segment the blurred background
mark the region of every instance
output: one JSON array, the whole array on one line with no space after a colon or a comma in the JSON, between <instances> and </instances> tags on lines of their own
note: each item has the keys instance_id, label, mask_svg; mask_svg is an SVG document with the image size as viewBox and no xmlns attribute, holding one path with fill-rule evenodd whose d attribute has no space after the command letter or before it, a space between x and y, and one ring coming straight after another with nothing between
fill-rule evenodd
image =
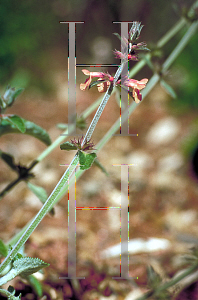
<instances>
[{"instance_id":1,"label":"blurred background","mask_svg":"<svg viewBox=\"0 0 198 300\"><path fill-rule=\"evenodd\" d=\"M194 1L177 0L173 1L131 1L123 0L119 1L107 0L95 1L88 0L82 1L78 0L70 1L61 0L53 1L30 1L20 1L16 2L11 0L1 3L0 9L0 26L1 30L0 35L0 82L2 87L7 84L22 85L27 87L26 91L32 91L33 88L45 94L48 93L57 92L57 86L54 77L56 73L62 71L67 73L68 25L64 24L59 24L59 21L84 21L84 24L77 24L76 29L76 51L77 63L117 63L111 51L116 48L120 49L120 41L111 33L120 32L120 25L111 23L114 21L129 21L134 20L141 21L145 26L141 34L141 39L147 41L151 48L180 18L180 16L185 14ZM183 102L186 96L190 92L191 100L188 105L197 106L197 101L195 96L197 93L196 76L197 48L197 37L195 36L183 54L178 59L174 65L182 65L182 69L183 77L190 77L187 84L180 90ZM162 61L167 56L182 36L183 32L178 36L174 37L166 46L162 57ZM144 74L149 71L144 70Z\"/></svg>"},{"instance_id":2,"label":"blurred background","mask_svg":"<svg viewBox=\"0 0 198 300\"><path fill-rule=\"evenodd\" d=\"M178 95L174 100L158 83L130 117L130 133L138 133L138 137L114 137L97 156L110 174L108 178L99 170L94 167L85 173L79 181L77 195L80 206L109 206L118 206L117 200L120 196L120 171L111 164L128 163L138 163L136 169L130 169L130 239L141 237L145 239L153 236L170 240L172 244L171 248L164 252L131 256L130 261L130 275L140 277L139 283L144 285L146 281L145 265L152 259L157 259L169 276L182 266L177 261L178 252L186 251L193 242L198 243L197 203L198 195L197 180L198 112L198 35L196 34L163 77ZM112 51L115 49L120 50L120 42L113 33L120 32L120 26L112 21L140 21L144 25L139 41L145 41L150 49L154 49L157 42L188 10L194 1L188 0L174 0L170 1L156 0L99 0L42 0L16 1L12 0L0 2L0 95L8 84L17 88L24 87L24 93L6 113L15 113L36 123L46 129L54 141L61 133L55 124L67 122L68 77L68 25L58 21L84 21L84 24L76 24L76 50L77 64L117 64ZM56 207L55 218L46 217L28 242L27 249L29 255L37 256L51 264L49 272L50 280L58 282L58 276L65 275L67 240L67 206L66 197ZM94 257L94 263L98 264L102 250L119 242L119 214L108 212L78 211L77 215L79 227L77 241L79 264ZM1 201L1 238L7 241L34 216L41 204L26 187L26 183L21 183ZM34 182L44 187L49 195L66 168L58 166L71 161L73 153L65 154L57 148L34 169L35 178ZM1 137L1 150L11 153L21 164L29 164L46 148L43 144L31 137L11 134ZM112 96L94 133L93 139L96 144L119 117L119 107ZM77 86L76 93L78 114L82 113L99 95L96 88L83 92L78 87L87 78L78 67L77 72ZM153 60L154 67L157 71L186 32L186 26L164 46ZM2 189L17 176L1 161L0 172L0 187ZM153 73L146 65L134 79L151 78ZM118 272L119 256L114 261L107 260L107 265L114 266ZM109 67L101 70L113 74L117 68ZM87 125L90 123L93 113L87 120ZM136 63L130 61L130 68Z\"/></svg>"}]
</instances>

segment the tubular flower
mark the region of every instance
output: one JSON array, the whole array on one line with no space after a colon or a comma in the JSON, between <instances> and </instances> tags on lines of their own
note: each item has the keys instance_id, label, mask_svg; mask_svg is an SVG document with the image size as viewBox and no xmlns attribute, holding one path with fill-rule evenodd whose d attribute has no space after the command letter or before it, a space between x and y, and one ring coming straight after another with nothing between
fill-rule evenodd
<instances>
[{"instance_id":1,"label":"tubular flower","mask_svg":"<svg viewBox=\"0 0 198 300\"><path fill-rule=\"evenodd\" d=\"M133 91L133 95L132 93L134 99L136 103L138 103L142 100L142 96L140 92L144 87L145 89L146 83L147 85L148 79L146 78L143 79L139 81L134 79L127 79L124 83L125 86L132 87Z\"/></svg>"},{"instance_id":2,"label":"tubular flower","mask_svg":"<svg viewBox=\"0 0 198 300\"><path fill-rule=\"evenodd\" d=\"M85 83L80 84L80 89L84 91L88 88L90 88L91 83L92 79L92 78L96 77L100 78L96 81L95 85L96 83L99 92L106 92L111 83L114 81L114 77L107 73L99 72L91 72L85 69L82 70L82 71L85 75L89 75L89 77L90 78L86 79ZM120 80L116 82L119 83L120 81Z\"/></svg>"},{"instance_id":3,"label":"tubular flower","mask_svg":"<svg viewBox=\"0 0 198 300\"><path fill-rule=\"evenodd\" d=\"M89 76L88 80L87 78L85 82L85 83L80 84L80 89L84 91L85 90L88 88L91 83L92 79L92 78L97 77L102 78L100 79L104 79L106 74L102 72L91 72L85 69L82 70L82 71L84 74Z\"/></svg>"}]
</instances>

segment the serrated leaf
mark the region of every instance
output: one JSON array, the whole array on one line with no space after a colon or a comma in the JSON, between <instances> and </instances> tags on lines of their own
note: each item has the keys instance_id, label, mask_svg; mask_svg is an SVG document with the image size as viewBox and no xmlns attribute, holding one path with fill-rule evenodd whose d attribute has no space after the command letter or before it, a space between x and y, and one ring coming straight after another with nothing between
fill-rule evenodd
<instances>
[{"instance_id":1,"label":"serrated leaf","mask_svg":"<svg viewBox=\"0 0 198 300\"><path fill-rule=\"evenodd\" d=\"M49 145L51 144L51 140L47 132L42 128L34 123L27 120L20 118L23 120L26 129L25 134L30 135L38 139L47 145ZM21 131L16 127L12 124L8 122L8 120L3 119L0 125L0 136L11 133L21 133Z\"/></svg>"},{"instance_id":2,"label":"serrated leaf","mask_svg":"<svg viewBox=\"0 0 198 300\"><path fill-rule=\"evenodd\" d=\"M13 267L14 269L17 274L25 277L30 275L36 272L37 272L43 268L48 266L51 264L46 263L43 261L37 258L28 257L24 257L19 259L18 259L13 262Z\"/></svg>"},{"instance_id":3,"label":"serrated leaf","mask_svg":"<svg viewBox=\"0 0 198 300\"><path fill-rule=\"evenodd\" d=\"M67 150L68 151L73 150L77 150L77 147L68 141L60 145L60 149L63 150Z\"/></svg>"},{"instance_id":4,"label":"serrated leaf","mask_svg":"<svg viewBox=\"0 0 198 300\"><path fill-rule=\"evenodd\" d=\"M30 275L36 272L45 267L49 266L49 264L37 258L25 257L21 258L20 258L13 261L13 264L11 270L4 276L0 278L0 286L6 283L14 278L19 275L25 277Z\"/></svg>"},{"instance_id":5,"label":"serrated leaf","mask_svg":"<svg viewBox=\"0 0 198 300\"><path fill-rule=\"evenodd\" d=\"M14 258L13 261L23 258L23 255L22 254L18 252Z\"/></svg>"},{"instance_id":6,"label":"serrated leaf","mask_svg":"<svg viewBox=\"0 0 198 300\"><path fill-rule=\"evenodd\" d=\"M0 286L8 282L14 278L19 275L25 277L26 277L36 272L45 267L49 266L50 265L37 258L25 257L24 257L14 261L13 264L12 269L4 276L0 278Z\"/></svg>"},{"instance_id":7,"label":"serrated leaf","mask_svg":"<svg viewBox=\"0 0 198 300\"><path fill-rule=\"evenodd\" d=\"M20 132L24 133L26 129L25 126L24 121L23 123L23 119L16 115L11 115L13 116L3 116L3 119L6 120L17 128Z\"/></svg>"},{"instance_id":8,"label":"serrated leaf","mask_svg":"<svg viewBox=\"0 0 198 300\"><path fill-rule=\"evenodd\" d=\"M80 169L83 170L89 169L93 163L97 155L95 154L97 153L86 153L82 151L79 151L78 153L79 157Z\"/></svg>"},{"instance_id":9,"label":"serrated leaf","mask_svg":"<svg viewBox=\"0 0 198 300\"><path fill-rule=\"evenodd\" d=\"M160 80L160 84L171 97L175 99L176 97L177 99L177 96L175 92L171 86L166 82L162 79Z\"/></svg>"},{"instance_id":10,"label":"serrated leaf","mask_svg":"<svg viewBox=\"0 0 198 300\"><path fill-rule=\"evenodd\" d=\"M48 197L47 193L45 189L39 186L33 184L29 182L27 184L29 189L36 195L43 204L45 203ZM51 214L54 215L54 209L53 207L50 211Z\"/></svg>"},{"instance_id":11,"label":"serrated leaf","mask_svg":"<svg viewBox=\"0 0 198 300\"><path fill-rule=\"evenodd\" d=\"M8 251L7 247L1 239L0 240L0 254L5 257L7 256L8 252Z\"/></svg>"},{"instance_id":12,"label":"serrated leaf","mask_svg":"<svg viewBox=\"0 0 198 300\"><path fill-rule=\"evenodd\" d=\"M14 162L14 157L11 155L7 153L0 150L0 155L2 159L11 169L16 170L16 166Z\"/></svg>"},{"instance_id":13,"label":"serrated leaf","mask_svg":"<svg viewBox=\"0 0 198 300\"><path fill-rule=\"evenodd\" d=\"M43 293L42 285L37 279L34 275L29 275L27 278L27 279L35 292L39 297L42 297Z\"/></svg>"}]
</instances>

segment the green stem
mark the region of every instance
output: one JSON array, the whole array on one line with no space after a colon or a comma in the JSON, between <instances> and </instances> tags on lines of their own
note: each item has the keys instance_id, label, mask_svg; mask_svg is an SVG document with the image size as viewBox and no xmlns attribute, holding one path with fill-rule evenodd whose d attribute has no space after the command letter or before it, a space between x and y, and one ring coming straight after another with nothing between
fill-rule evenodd
<instances>
[{"instance_id":1,"label":"green stem","mask_svg":"<svg viewBox=\"0 0 198 300\"><path fill-rule=\"evenodd\" d=\"M119 129L120 123L120 119L119 117L115 123L114 123L110 129L96 146L97 152L111 139L113 134ZM149 81L146 87L142 92L143 98L148 94L157 83L159 81L160 77L158 74L154 74L150 80ZM59 201L66 192L68 189L68 185L66 184L57 196L54 202L54 205ZM21 231L20 233L19 233L8 242L13 245L27 228L30 225L26 225ZM138 104L134 102L129 106L129 115L131 115L131 114L139 104ZM76 180L85 172L78 169L76 173ZM122 117L123 121L127 120L128 116L128 111L126 110L122 115ZM70 180L70 181L71 186L74 182L74 178L73 176ZM56 141L61 141L59 140L63 137L59 137ZM177 55L181 52L177 51ZM44 155L42 154L41 154L43 159ZM168 60L171 55L166 59ZM184 35L188 35L188 31L187 33ZM174 58L176 58L176 55L174 55ZM166 65L166 60L164 64ZM176 48L178 47L177 45ZM37 160L39 159L38 157Z\"/></svg>"},{"instance_id":2,"label":"green stem","mask_svg":"<svg viewBox=\"0 0 198 300\"><path fill-rule=\"evenodd\" d=\"M77 153L73 159L69 166L56 186L47 200L23 234L17 242L11 251L0 266L0 272L6 267L15 256L20 249L28 239L31 234L51 208L54 206L55 202L56 199L64 186L65 185L66 185L74 170L77 166L79 161ZM84 139L85 142L86 139L90 139L93 132L97 123L110 96L113 89L113 85L110 85L110 86L105 95L96 113L90 126L88 129ZM115 85L115 83L119 77L123 69L125 62L118 69L115 76L114 83Z\"/></svg>"},{"instance_id":3,"label":"green stem","mask_svg":"<svg viewBox=\"0 0 198 300\"><path fill-rule=\"evenodd\" d=\"M186 23L186 21L183 17L179 22L174 25L158 42L156 47L160 48L166 44L171 38L179 32ZM34 160L29 169L32 169L36 164L42 160L53 151L56 147L60 145L60 143L64 141L65 137L65 136L68 132L68 130L64 131L66 132L63 132L62 136L58 137L53 143L38 156L36 160ZM136 74L146 65L146 60L150 59L151 55L152 54L148 53L145 58L137 63L132 69L129 74L130 79L131 78ZM104 97L99 97L93 104L84 111L82 115L85 119L96 109L103 98ZM2 197L21 180L17 179L9 184L0 194L0 198ZM116 91L114 90L113 90L112 94Z\"/></svg>"},{"instance_id":4,"label":"green stem","mask_svg":"<svg viewBox=\"0 0 198 300\"><path fill-rule=\"evenodd\" d=\"M8 299L13 300L19 300L20 298L20 296L13 296L12 293L9 292L9 291L2 289L0 289L0 294L2 294L4 296L8 297Z\"/></svg>"},{"instance_id":5,"label":"green stem","mask_svg":"<svg viewBox=\"0 0 198 300\"><path fill-rule=\"evenodd\" d=\"M188 30L180 41L171 54L162 66L162 70L163 72L167 70L176 58L181 52L188 43L191 38L195 33L198 28L198 21L192 23Z\"/></svg>"},{"instance_id":6,"label":"green stem","mask_svg":"<svg viewBox=\"0 0 198 300\"><path fill-rule=\"evenodd\" d=\"M147 299L152 296L159 296L162 292L166 290L172 286L173 286L182 280L182 279L186 277L196 270L198 266L198 264L196 263L185 271L180 275L159 286L159 287L154 290L152 290L147 292L142 296L136 299L137 300L143 300Z\"/></svg>"},{"instance_id":7,"label":"green stem","mask_svg":"<svg viewBox=\"0 0 198 300\"><path fill-rule=\"evenodd\" d=\"M172 38L186 25L186 20L183 18L181 18L165 35L157 42L157 47L160 48L161 48Z\"/></svg>"},{"instance_id":8,"label":"green stem","mask_svg":"<svg viewBox=\"0 0 198 300\"><path fill-rule=\"evenodd\" d=\"M182 19L172 27L157 43L157 48L161 48L172 38L183 28L186 23L186 21L184 18L180 18ZM151 55L152 54L148 53L145 55L145 59L143 59L136 64L131 70L129 73L129 77L131 78L141 70L146 64L149 59L150 61Z\"/></svg>"},{"instance_id":9,"label":"green stem","mask_svg":"<svg viewBox=\"0 0 198 300\"><path fill-rule=\"evenodd\" d=\"M0 201L13 187L21 181L23 180L19 177L18 178L11 182L1 191L0 196Z\"/></svg>"},{"instance_id":10,"label":"green stem","mask_svg":"<svg viewBox=\"0 0 198 300\"><path fill-rule=\"evenodd\" d=\"M111 84L108 89L104 96L104 97L101 103L98 108L96 113L87 131L83 141L82 143L82 147L86 140L88 140L89 141L93 133L96 126L103 111L112 93L113 89L114 88L116 83L119 78L126 63L126 61L124 61L118 69L114 77L113 85Z\"/></svg>"},{"instance_id":11,"label":"green stem","mask_svg":"<svg viewBox=\"0 0 198 300\"><path fill-rule=\"evenodd\" d=\"M78 164L78 155L76 154L73 159L69 166L56 186L47 200L28 227L24 233L18 241L14 247L8 255L3 262L0 267L0 272L7 266L27 240L31 234L35 229L49 210L53 207L54 203L55 200L63 187L68 181L69 178Z\"/></svg>"},{"instance_id":12,"label":"green stem","mask_svg":"<svg viewBox=\"0 0 198 300\"><path fill-rule=\"evenodd\" d=\"M78 157L76 154L70 165L67 169L47 200L41 209L37 214L33 220L18 241L12 250L2 263L0 267L0 273L4 269L15 256L19 250L21 248L49 210L53 207L57 199L63 188L67 183L74 170L78 164ZM191 25L188 31L180 42L176 48L163 65L163 71L166 70L183 49L197 28L197 21ZM107 91L88 129L83 142L87 139L89 140L91 137L98 121L110 96L112 92L112 84ZM147 88L149 92L159 79L159 75L155 74L151 79ZM124 62L118 69L116 73L114 81L114 86L121 73L124 66ZM131 113L137 105L136 103L131 106Z\"/></svg>"}]
</instances>

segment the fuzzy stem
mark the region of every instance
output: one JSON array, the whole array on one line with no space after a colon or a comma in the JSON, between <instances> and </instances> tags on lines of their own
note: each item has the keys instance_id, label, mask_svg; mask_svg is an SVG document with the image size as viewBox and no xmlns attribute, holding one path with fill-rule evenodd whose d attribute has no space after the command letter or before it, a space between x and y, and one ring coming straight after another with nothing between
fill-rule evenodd
<instances>
[{"instance_id":1,"label":"fuzzy stem","mask_svg":"<svg viewBox=\"0 0 198 300\"><path fill-rule=\"evenodd\" d=\"M55 203L55 201L62 189L64 185L66 185L74 170L77 166L79 161L77 153L73 159L69 166L56 186L47 200L42 207L33 220L27 228L14 247L11 251L7 256L0 266L0 272L6 267L15 256L20 249L25 243L28 239L31 234L35 229L44 217L53 206ZM109 99L114 86L121 73L126 62L119 67L115 75L115 78L113 83L109 88L106 93L97 111L89 128L88 129L83 142L90 139L92 134L101 115L106 104Z\"/></svg>"},{"instance_id":2,"label":"fuzzy stem","mask_svg":"<svg viewBox=\"0 0 198 300\"><path fill-rule=\"evenodd\" d=\"M58 183L45 203L41 209L37 214L24 233L18 241L12 250L8 255L3 262L0 267L0 272L7 266L27 240L31 234L35 229L50 209L52 208L64 186L68 181L74 170L78 164L79 160L77 154L76 154L73 159L69 166ZM104 96L104 97L88 129L83 141L82 146L85 142L85 141L90 139L93 133L99 119L103 111L105 106L109 99L116 82L120 76L126 62L124 61L118 69L115 75L113 84L111 84ZM198 26L198 22L194 22L188 30L188 34L184 36L176 48L169 57L167 61L163 65L163 71L167 69L173 61L183 49L188 42L190 38L195 32ZM153 83L158 80L158 75L154 75Z\"/></svg>"},{"instance_id":3,"label":"fuzzy stem","mask_svg":"<svg viewBox=\"0 0 198 300\"><path fill-rule=\"evenodd\" d=\"M9 253L5 259L2 263L0 267L0 272L7 266L27 240L31 234L35 229L41 221L43 218L53 206L55 200L63 187L68 181L69 178L78 164L79 160L78 159L78 155L76 154L73 159L69 166L56 186L49 197L35 217L26 230L15 245L13 249Z\"/></svg>"}]
</instances>

